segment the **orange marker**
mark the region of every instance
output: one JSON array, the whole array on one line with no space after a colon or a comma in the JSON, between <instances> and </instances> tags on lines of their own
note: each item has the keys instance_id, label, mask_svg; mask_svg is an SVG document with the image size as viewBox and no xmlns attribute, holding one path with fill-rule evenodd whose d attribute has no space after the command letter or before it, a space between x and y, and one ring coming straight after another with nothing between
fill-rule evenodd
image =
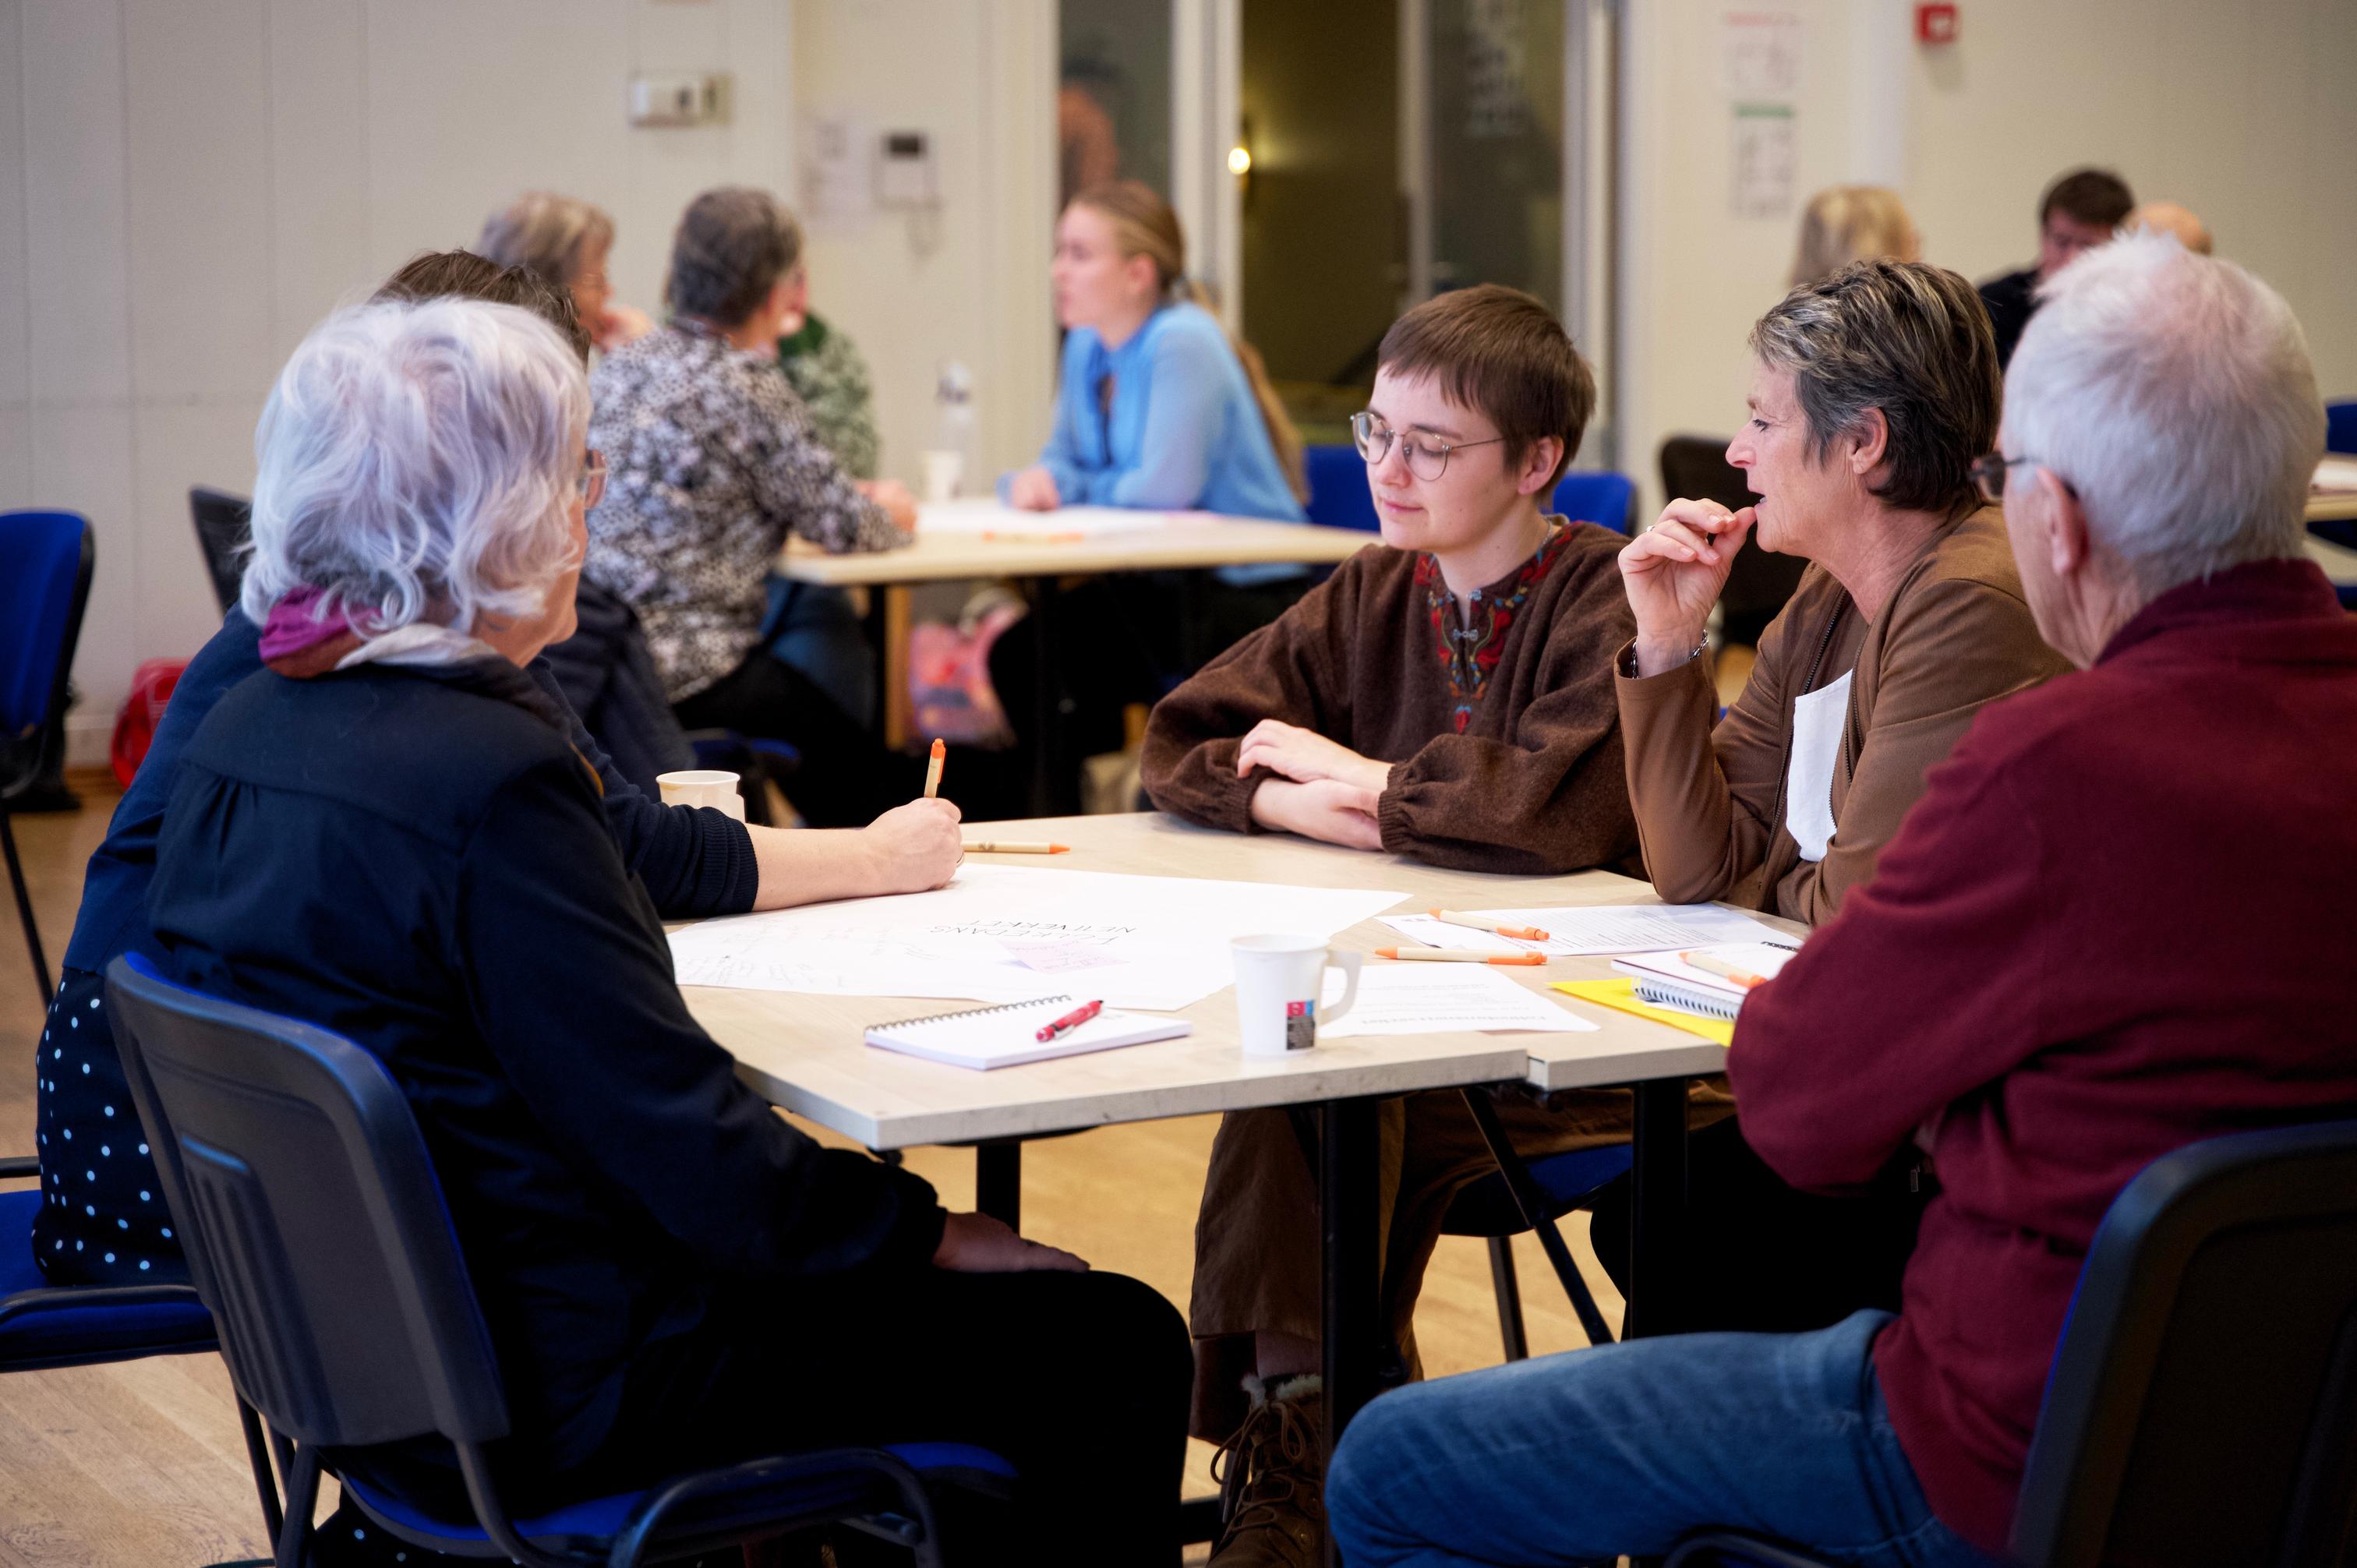
<instances>
[{"instance_id":1,"label":"orange marker","mask_svg":"<svg viewBox=\"0 0 2357 1568\"><path fill-rule=\"evenodd\" d=\"M1062 843L1039 841L987 840L984 841L967 841L961 847L968 854L1056 854L1070 852L1071 846Z\"/></svg>"},{"instance_id":2,"label":"orange marker","mask_svg":"<svg viewBox=\"0 0 2357 1568\"><path fill-rule=\"evenodd\" d=\"M944 739L937 738L931 744L929 763L923 794L926 799L936 799L943 769L946 751Z\"/></svg>"},{"instance_id":3,"label":"orange marker","mask_svg":"<svg viewBox=\"0 0 2357 1568\"><path fill-rule=\"evenodd\" d=\"M1689 951L1679 954L1680 960L1691 967L1720 976L1747 990L1766 983L1767 978L1743 971L1706 952Z\"/></svg>"},{"instance_id":4,"label":"orange marker","mask_svg":"<svg viewBox=\"0 0 2357 1568\"><path fill-rule=\"evenodd\" d=\"M1506 966L1542 966L1547 961L1546 955L1538 953L1499 954L1483 950L1415 947L1412 948L1383 947L1373 950L1378 957L1395 961L1454 962L1475 962Z\"/></svg>"},{"instance_id":5,"label":"orange marker","mask_svg":"<svg viewBox=\"0 0 2357 1568\"><path fill-rule=\"evenodd\" d=\"M1457 926L1492 932L1504 937L1531 940L1543 941L1550 940L1549 933L1537 928L1500 925L1471 916L1438 908L1428 910L1429 917Z\"/></svg>"}]
</instances>

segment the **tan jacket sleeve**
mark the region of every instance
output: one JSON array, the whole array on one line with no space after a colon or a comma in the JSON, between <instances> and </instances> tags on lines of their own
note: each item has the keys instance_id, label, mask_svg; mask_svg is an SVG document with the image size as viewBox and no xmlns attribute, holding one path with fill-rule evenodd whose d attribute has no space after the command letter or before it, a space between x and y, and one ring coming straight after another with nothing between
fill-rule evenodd
<instances>
[{"instance_id":1,"label":"tan jacket sleeve","mask_svg":"<svg viewBox=\"0 0 2357 1568\"><path fill-rule=\"evenodd\" d=\"M1355 615L1359 575L1348 563L1274 622L1246 636L1158 702L1150 714L1141 757L1140 781L1156 807L1202 825L1243 832L1261 831L1251 817L1251 800L1262 782L1278 775L1264 767L1239 779L1235 767L1243 738L1260 720L1272 718L1329 736L1350 735L1345 634Z\"/></svg>"},{"instance_id":2,"label":"tan jacket sleeve","mask_svg":"<svg viewBox=\"0 0 2357 1568\"><path fill-rule=\"evenodd\" d=\"M2040 639L2024 600L2004 588L1972 579L1935 579L1894 606L1890 624L1881 631L1872 711L1853 716L1838 772L1848 783L1836 812L1836 830L1821 862L1801 861L1781 878L1776 889L1775 912L1814 925L1833 916L1847 891L1871 878L1879 856L1923 790L1926 770L1945 759L1983 704L2061 672L2066 662Z\"/></svg>"},{"instance_id":3,"label":"tan jacket sleeve","mask_svg":"<svg viewBox=\"0 0 2357 1568\"><path fill-rule=\"evenodd\" d=\"M1714 727L1717 699L1708 662L1701 658L1649 678L1622 675L1630 650L1625 644L1611 659L1626 759L1627 781L1648 876L1663 900L1681 903L1720 899L1760 908L1759 875L1781 823L1777 817L1786 752L1784 686L1794 653L1787 645L1792 638L1816 636L1818 626L1797 628L1789 614L1773 622L1764 635L1752 672L1737 702Z\"/></svg>"}]
</instances>

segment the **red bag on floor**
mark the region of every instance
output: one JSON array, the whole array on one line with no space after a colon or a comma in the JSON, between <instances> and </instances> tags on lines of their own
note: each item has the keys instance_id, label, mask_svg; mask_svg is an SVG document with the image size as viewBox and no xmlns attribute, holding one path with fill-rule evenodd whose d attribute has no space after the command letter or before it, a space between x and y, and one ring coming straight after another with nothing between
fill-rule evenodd
<instances>
[{"instance_id":1,"label":"red bag on floor","mask_svg":"<svg viewBox=\"0 0 2357 1568\"><path fill-rule=\"evenodd\" d=\"M148 750L178 680L189 661L183 660L157 659L142 662L136 669L129 693L119 711L109 750L112 768L120 784L128 789Z\"/></svg>"}]
</instances>

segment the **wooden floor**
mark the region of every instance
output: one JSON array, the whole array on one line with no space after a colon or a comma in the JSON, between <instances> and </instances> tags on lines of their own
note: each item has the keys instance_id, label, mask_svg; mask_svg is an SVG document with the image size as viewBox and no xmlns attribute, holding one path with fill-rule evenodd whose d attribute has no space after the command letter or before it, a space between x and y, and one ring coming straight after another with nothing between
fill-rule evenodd
<instances>
[{"instance_id":1,"label":"wooden floor","mask_svg":"<svg viewBox=\"0 0 2357 1568\"><path fill-rule=\"evenodd\" d=\"M104 1368L0 1378L0 1568L179 1568L267 1555L224 1369L217 1356L156 1359ZM1153 1283L1183 1307L1189 1287L1191 1228L1215 1121L1199 1118L1108 1129L1035 1145L1027 1157L1025 1212L1028 1233ZM1417 1333L1430 1370L1437 1375L1496 1363L1501 1354L1485 1251L1479 1241L1444 1238L1417 1315ZM14 820L52 966L71 928L85 859L101 840L115 800L92 779L76 779L86 802L79 812ZM43 1012L11 908L0 903L0 1154L34 1150L33 1049ZM1578 1327L1533 1240L1517 1242L1532 1349L1541 1354L1582 1344ZM916 1151L910 1161L956 1208L972 1205L972 1156L950 1151ZM1573 1240L1608 1317L1617 1321L1620 1302L1577 1233ZM1189 1492L1208 1492L1207 1446L1193 1444Z\"/></svg>"}]
</instances>

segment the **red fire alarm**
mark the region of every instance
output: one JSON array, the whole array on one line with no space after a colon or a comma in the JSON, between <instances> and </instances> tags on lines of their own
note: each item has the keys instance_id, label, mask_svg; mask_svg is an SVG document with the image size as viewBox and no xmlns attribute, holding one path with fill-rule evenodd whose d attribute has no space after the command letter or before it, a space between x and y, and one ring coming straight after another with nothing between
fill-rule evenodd
<instances>
[{"instance_id":1,"label":"red fire alarm","mask_svg":"<svg viewBox=\"0 0 2357 1568\"><path fill-rule=\"evenodd\" d=\"M1920 3L1915 6L1916 37L1919 43L1929 45L1947 45L1954 43L1958 37L1958 8L1956 4L1942 3Z\"/></svg>"}]
</instances>

